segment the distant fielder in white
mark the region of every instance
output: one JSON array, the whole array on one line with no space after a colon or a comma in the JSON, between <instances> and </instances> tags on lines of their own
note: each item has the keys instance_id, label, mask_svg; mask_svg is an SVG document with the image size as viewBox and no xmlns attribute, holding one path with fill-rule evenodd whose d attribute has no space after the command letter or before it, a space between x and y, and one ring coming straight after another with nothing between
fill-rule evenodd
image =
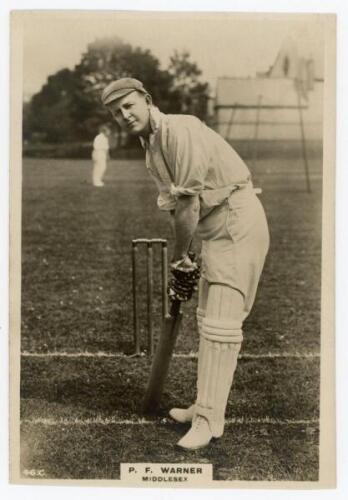
<instances>
[{"instance_id":1,"label":"distant fielder in white","mask_svg":"<svg viewBox=\"0 0 348 500\"><path fill-rule=\"evenodd\" d=\"M99 134L94 138L93 145L92 159L93 161L92 182L94 186L99 187L104 186L103 178L107 167L107 163L109 156L109 142L108 138L110 134L110 131L108 127L102 124L99 128Z\"/></svg>"},{"instance_id":2,"label":"distant fielder in white","mask_svg":"<svg viewBox=\"0 0 348 500\"><path fill-rule=\"evenodd\" d=\"M268 225L262 206L254 191L248 167L230 145L219 135L194 116L184 115L166 115L153 105L151 97L140 81L130 78L123 78L109 84L102 93L102 101L120 125L132 135L139 137L146 152L146 165L158 188L158 207L171 214L175 232L175 242L171 270L174 276L167 291L172 300L190 300L197 278L197 266L189 256L190 244L195 233L202 239L202 272L199 284L199 295L197 313L198 330L200 335L196 401L188 408L175 408L170 411L171 417L177 421L191 423L191 428L177 444L182 448L193 450L208 445L212 438L221 437L224 431L226 406L243 337L242 326L252 307L269 245Z\"/></svg>"}]
</instances>

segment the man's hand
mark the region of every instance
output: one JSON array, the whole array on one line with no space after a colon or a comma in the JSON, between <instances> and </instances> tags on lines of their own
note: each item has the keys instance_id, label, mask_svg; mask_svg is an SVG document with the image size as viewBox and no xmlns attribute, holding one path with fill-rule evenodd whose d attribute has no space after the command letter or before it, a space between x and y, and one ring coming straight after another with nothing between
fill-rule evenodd
<instances>
[{"instance_id":1,"label":"man's hand","mask_svg":"<svg viewBox=\"0 0 348 500\"><path fill-rule=\"evenodd\" d=\"M195 290L197 290L197 285L200 275L200 269L198 265L194 260L193 253L184 258L172 263L170 266L173 277L170 281L168 287L168 295L171 301L179 300L183 302L190 300Z\"/></svg>"}]
</instances>

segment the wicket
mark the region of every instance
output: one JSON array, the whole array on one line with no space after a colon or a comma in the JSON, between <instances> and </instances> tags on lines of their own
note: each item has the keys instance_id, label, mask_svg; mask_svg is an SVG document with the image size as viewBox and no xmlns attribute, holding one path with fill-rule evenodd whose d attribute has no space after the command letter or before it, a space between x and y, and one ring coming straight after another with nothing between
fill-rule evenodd
<instances>
[{"instance_id":1,"label":"wicket","mask_svg":"<svg viewBox=\"0 0 348 500\"><path fill-rule=\"evenodd\" d=\"M132 240L132 280L133 302L133 324L134 336L135 354L139 355L141 350L140 341L140 330L138 300L137 286L138 280L138 274L137 263L139 251L139 246L143 245L146 246L147 266L146 265L147 279L147 340L148 354L152 356L154 352L153 323L153 294L154 290L153 267L153 247L158 244L161 248L162 294L162 316L164 321L168 314L168 300L167 296L168 276L168 265L167 240L158 238L152 239L140 238Z\"/></svg>"}]
</instances>

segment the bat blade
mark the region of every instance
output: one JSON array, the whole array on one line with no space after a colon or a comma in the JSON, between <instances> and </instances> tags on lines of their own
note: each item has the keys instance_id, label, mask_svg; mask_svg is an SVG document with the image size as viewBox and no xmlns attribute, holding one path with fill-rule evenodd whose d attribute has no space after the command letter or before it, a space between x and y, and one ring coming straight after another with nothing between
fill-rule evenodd
<instances>
[{"instance_id":1,"label":"bat blade","mask_svg":"<svg viewBox=\"0 0 348 500\"><path fill-rule=\"evenodd\" d=\"M170 363L175 346L182 318L182 314L180 311L180 301L175 301L172 305L170 314L164 319L163 327L155 352L153 360L149 379L143 403L143 408L144 412L149 413L153 412L157 409L160 402Z\"/></svg>"}]
</instances>

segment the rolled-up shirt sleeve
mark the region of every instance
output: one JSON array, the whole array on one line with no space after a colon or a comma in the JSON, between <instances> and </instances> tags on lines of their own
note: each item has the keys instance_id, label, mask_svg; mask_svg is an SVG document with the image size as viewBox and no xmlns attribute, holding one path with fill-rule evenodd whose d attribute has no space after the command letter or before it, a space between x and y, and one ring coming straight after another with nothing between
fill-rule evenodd
<instances>
[{"instance_id":1,"label":"rolled-up shirt sleeve","mask_svg":"<svg viewBox=\"0 0 348 500\"><path fill-rule=\"evenodd\" d=\"M175 209L176 205L176 201L174 196L169 194L165 192L162 192L158 195L157 200L157 205L160 210L165 211L170 211Z\"/></svg>"},{"instance_id":2,"label":"rolled-up shirt sleeve","mask_svg":"<svg viewBox=\"0 0 348 500\"><path fill-rule=\"evenodd\" d=\"M192 196L199 195L204 188L204 181L208 172L209 159L204 141L204 134L203 125L196 117L186 116L180 120L172 122L168 128L167 144L170 166L173 170L173 175L174 181L171 186L170 193L174 196L178 197L183 196Z\"/></svg>"},{"instance_id":3,"label":"rolled-up shirt sleeve","mask_svg":"<svg viewBox=\"0 0 348 500\"><path fill-rule=\"evenodd\" d=\"M158 189L157 205L160 210L165 211L170 211L175 209L176 204L176 200L175 196L170 193L170 189L163 183L150 171L149 172L155 183Z\"/></svg>"}]
</instances>

